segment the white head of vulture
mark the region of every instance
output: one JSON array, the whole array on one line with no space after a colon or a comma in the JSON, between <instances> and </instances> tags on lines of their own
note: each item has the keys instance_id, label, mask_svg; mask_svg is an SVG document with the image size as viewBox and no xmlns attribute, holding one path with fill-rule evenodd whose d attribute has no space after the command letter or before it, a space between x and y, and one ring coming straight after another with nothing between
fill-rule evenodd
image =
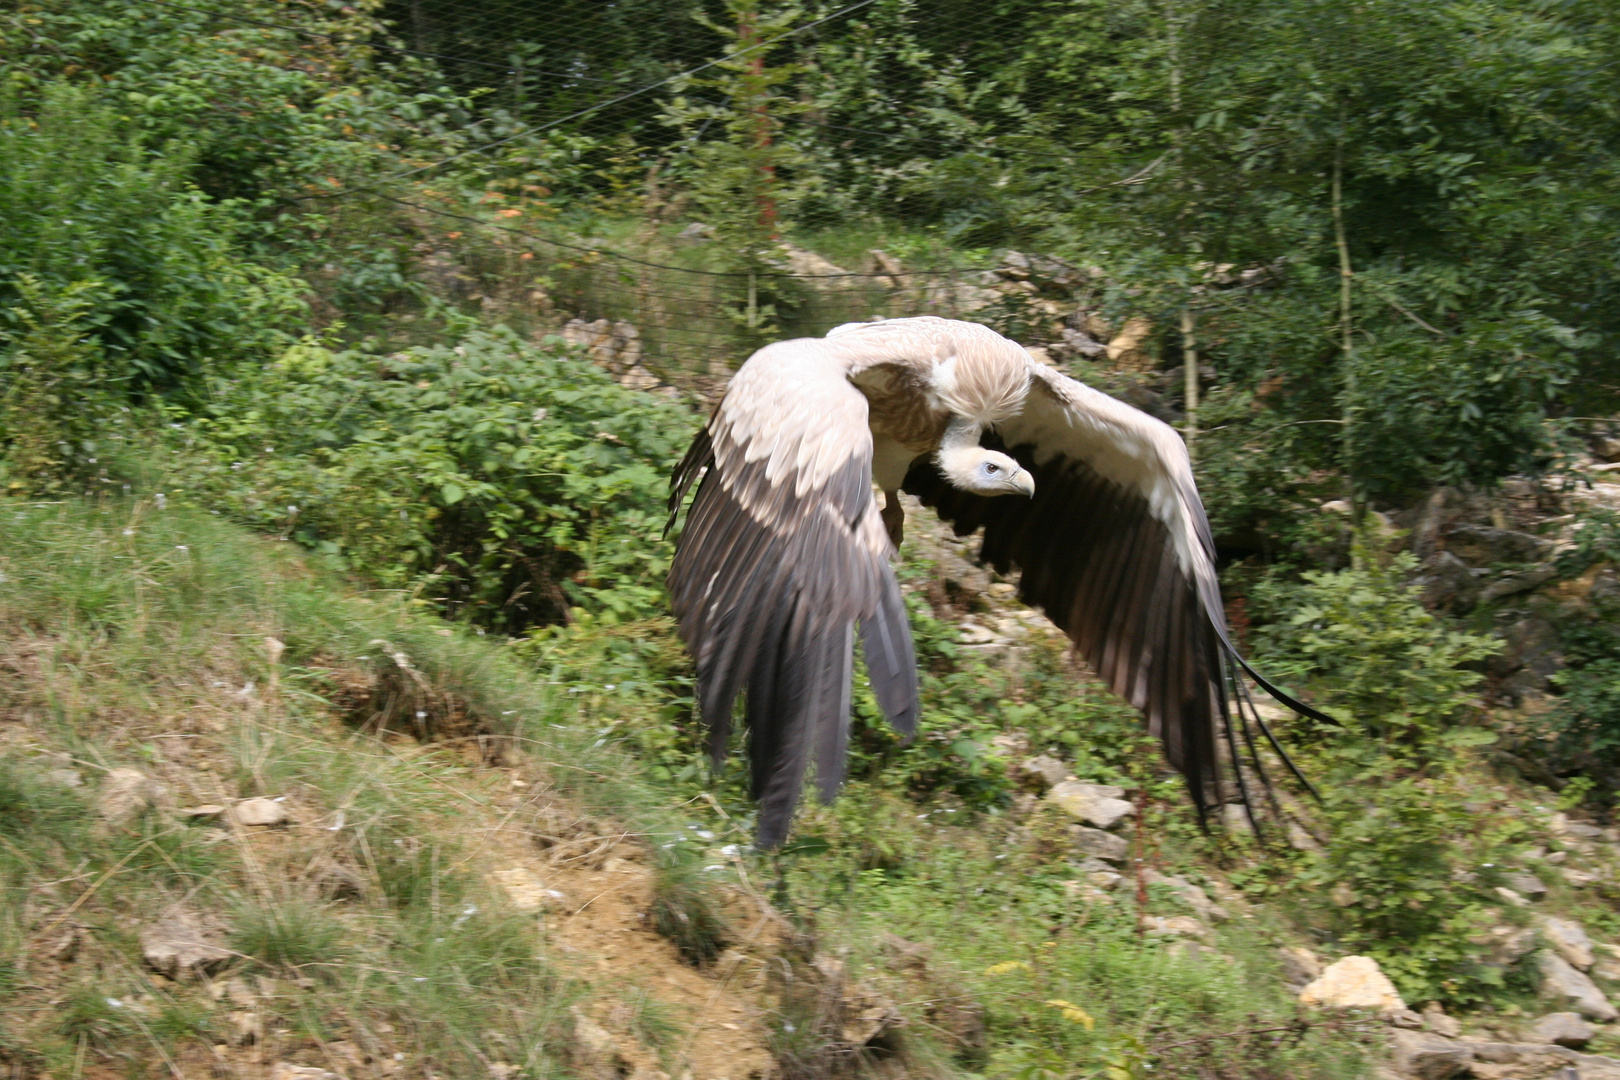
<instances>
[{"instance_id":1,"label":"white head of vulture","mask_svg":"<svg viewBox=\"0 0 1620 1080\"><path fill-rule=\"evenodd\" d=\"M771 849L784 840L812 759L821 797L829 802L844 779L855 638L859 631L875 696L894 727L909 736L918 716L918 684L907 618L890 561L901 536L900 490L916 494L962 535L984 528L980 558L1004 574L1019 570L1019 595L1066 632L1102 679L1140 711L1173 766L1184 775L1201 818L1227 800L1229 770L1240 802L1252 808L1247 773L1266 784L1248 717L1282 754L1248 699L1244 672L1297 712L1328 720L1265 682L1237 654L1227 634L1215 571L1213 542L1182 438L1166 424L1033 360L1022 347L979 324L922 317L843 325L822 338L790 340L763 347L742 366L672 478L671 522L690 486L702 476L668 579L681 636L696 659L699 707L716 758L725 750L736 695L745 689L753 795L760 803L757 843ZM886 494L880 510L873 483Z\"/></svg>"}]
</instances>

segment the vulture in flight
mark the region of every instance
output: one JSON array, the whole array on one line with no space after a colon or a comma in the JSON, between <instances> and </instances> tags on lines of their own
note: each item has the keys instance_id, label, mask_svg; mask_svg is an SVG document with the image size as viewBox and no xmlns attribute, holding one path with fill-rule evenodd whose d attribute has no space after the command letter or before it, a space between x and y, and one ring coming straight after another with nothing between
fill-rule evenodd
<instances>
[{"instance_id":1,"label":"vulture in flight","mask_svg":"<svg viewBox=\"0 0 1620 1080\"><path fill-rule=\"evenodd\" d=\"M717 761L724 754L736 696L744 691L753 794L759 803L757 844L770 850L784 841L811 762L822 801L831 801L845 776L855 635L860 637L874 695L894 728L909 737L919 716L918 679L906 612L891 562L902 535L901 491L915 494L962 536L984 528L980 558L1005 575L1017 568L1019 598L1046 613L1112 689L1141 711L1169 761L1185 778L1200 819L1233 796L1254 814L1250 787L1268 785L1248 718L1287 762L1249 698L1244 672L1292 710L1325 721L1329 719L1272 687L1238 655L1228 635L1215 571L1215 550L1183 440L1170 426L1033 360L1022 347L981 325L929 316L842 325L822 337L766 345L744 363L672 477L671 526L689 489L700 480L667 582L681 636L696 660L698 705Z\"/></svg>"}]
</instances>

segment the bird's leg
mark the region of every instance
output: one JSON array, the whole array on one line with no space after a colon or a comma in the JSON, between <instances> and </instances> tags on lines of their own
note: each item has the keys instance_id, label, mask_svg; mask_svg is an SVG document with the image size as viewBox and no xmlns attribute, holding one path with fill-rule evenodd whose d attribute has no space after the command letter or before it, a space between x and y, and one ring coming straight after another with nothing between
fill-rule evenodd
<instances>
[{"instance_id":1,"label":"bird's leg","mask_svg":"<svg viewBox=\"0 0 1620 1080\"><path fill-rule=\"evenodd\" d=\"M885 505L881 512L881 519L894 546L898 549L903 539L904 511L900 501L899 491L885 491Z\"/></svg>"}]
</instances>

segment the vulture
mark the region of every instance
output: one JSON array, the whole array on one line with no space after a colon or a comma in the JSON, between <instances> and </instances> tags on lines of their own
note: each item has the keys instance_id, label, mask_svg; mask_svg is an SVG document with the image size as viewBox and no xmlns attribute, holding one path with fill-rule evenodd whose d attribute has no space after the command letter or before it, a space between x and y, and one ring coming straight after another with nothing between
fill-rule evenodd
<instances>
[{"instance_id":1,"label":"vulture","mask_svg":"<svg viewBox=\"0 0 1620 1080\"><path fill-rule=\"evenodd\" d=\"M1034 360L1024 348L982 325L933 316L844 324L819 337L765 345L743 364L671 478L670 528L693 484L698 485L669 572L668 589L681 637L695 660L698 708L716 761L725 755L736 697L743 693L752 793L759 805L756 844L769 851L784 842L811 763L822 802L832 801L844 777L857 634L875 697L893 728L910 737L919 716L917 673L906 611L891 563L903 534L900 492L912 493L963 536L983 528L980 561L1018 578L1018 596L1064 631L1099 677L1141 712L1171 765L1184 776L1200 820L1229 801L1241 802L1255 824L1253 787L1270 788L1248 718L1303 784L1255 708L1243 674L1301 715L1329 719L1270 685L1238 654L1229 636L1217 581L1213 541L1182 438L1167 424Z\"/></svg>"}]
</instances>

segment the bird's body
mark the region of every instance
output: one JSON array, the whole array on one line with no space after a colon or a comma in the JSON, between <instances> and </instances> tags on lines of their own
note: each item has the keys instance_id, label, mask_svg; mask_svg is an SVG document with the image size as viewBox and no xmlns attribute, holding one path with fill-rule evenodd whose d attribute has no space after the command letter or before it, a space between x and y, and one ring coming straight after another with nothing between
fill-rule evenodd
<instances>
[{"instance_id":1,"label":"bird's body","mask_svg":"<svg viewBox=\"0 0 1620 1080\"><path fill-rule=\"evenodd\" d=\"M1020 569L1020 595L1064 629L1104 680L1143 712L1172 764L1186 776L1199 813L1226 797L1216 740L1224 738L1233 762L1240 756L1229 709L1235 701L1255 768L1260 769L1244 711L1243 664L1227 638L1215 573L1213 546L1183 442L1169 426L1032 360L1023 348L982 326L933 317L845 325L823 338L780 342L763 348L744 364L673 478L672 519L689 487L703 474L670 574L670 594L683 637L697 662L699 703L717 757L725 746L734 698L744 687L761 847L781 843L812 759L823 799L833 796L843 777L855 630L859 630L875 695L894 726L908 735L916 724L917 682L908 625L890 560L902 532L898 491L916 493L962 534L985 528L981 558L1005 573ZM1243 770L1234 776L1247 803Z\"/></svg>"}]
</instances>

